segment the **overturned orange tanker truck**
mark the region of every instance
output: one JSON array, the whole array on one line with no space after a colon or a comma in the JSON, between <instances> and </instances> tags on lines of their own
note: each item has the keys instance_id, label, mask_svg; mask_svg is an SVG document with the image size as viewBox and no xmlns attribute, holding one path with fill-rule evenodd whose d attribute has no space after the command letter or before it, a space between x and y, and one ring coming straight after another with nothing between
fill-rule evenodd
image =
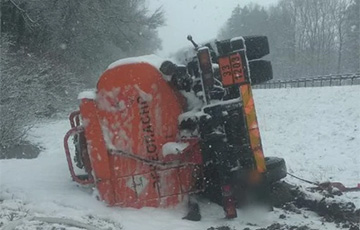
<instances>
[{"instance_id":1,"label":"overturned orange tanker truck","mask_svg":"<svg viewBox=\"0 0 360 230\"><path fill-rule=\"evenodd\" d=\"M73 180L81 184L92 184L99 192L99 199L111 206L130 207L170 207L185 201L189 201L189 213L185 218L199 221L200 215L195 199L188 198L194 195L202 195L223 206L227 218L237 217L236 207L244 206L255 193L258 200L266 201L269 186L287 175L284 159L273 157L264 157L251 86L272 79L271 62L260 59L269 53L269 46L266 36L239 37L221 41L216 41L199 46L188 36L195 48L177 63L162 59L154 55L123 59L111 64L99 79L95 91L80 93L80 109L70 115L71 128L65 136L64 145L69 168ZM72 136L75 146L71 152L68 143ZM75 173L74 164L85 172Z\"/></svg>"}]
</instances>

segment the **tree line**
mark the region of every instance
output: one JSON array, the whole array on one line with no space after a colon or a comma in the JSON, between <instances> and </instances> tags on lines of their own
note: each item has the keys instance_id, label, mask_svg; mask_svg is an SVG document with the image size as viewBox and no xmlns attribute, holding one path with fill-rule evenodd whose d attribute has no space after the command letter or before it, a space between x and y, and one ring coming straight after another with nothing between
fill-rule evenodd
<instances>
[{"instance_id":1,"label":"tree line","mask_svg":"<svg viewBox=\"0 0 360 230\"><path fill-rule=\"evenodd\" d=\"M226 38L243 35L267 35L269 39L271 53L269 57L273 63L274 77L280 79L307 77L317 75L321 75L343 73L352 73L360 71L360 63L359 59L360 55L360 0L280 0L277 5L265 8L255 4L250 4L243 7L237 6L233 11L231 16L219 33L219 38Z\"/></svg>"},{"instance_id":2,"label":"tree line","mask_svg":"<svg viewBox=\"0 0 360 230\"><path fill-rule=\"evenodd\" d=\"M100 1L86 0L1 0L1 18L0 107L0 156L5 154L7 148L20 143L24 138L28 126L34 119L53 116L57 113L76 107L76 96L80 89L94 87L99 76L111 62L124 57L148 54L161 47L161 42L156 29L164 23L163 13L161 9L151 12L146 8L145 0L104 0Z\"/></svg>"}]
</instances>

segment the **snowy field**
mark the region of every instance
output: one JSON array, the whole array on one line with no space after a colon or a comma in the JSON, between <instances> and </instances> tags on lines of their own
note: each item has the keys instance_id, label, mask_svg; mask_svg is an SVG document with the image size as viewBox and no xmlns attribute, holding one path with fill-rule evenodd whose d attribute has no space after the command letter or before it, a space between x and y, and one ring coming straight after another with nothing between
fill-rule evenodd
<instances>
[{"instance_id":1,"label":"snowy field","mask_svg":"<svg viewBox=\"0 0 360 230\"><path fill-rule=\"evenodd\" d=\"M29 160L0 160L0 229L35 230L78 230L83 228L72 226L80 223L88 225L87 229L166 230L182 230L186 229L205 230L211 227L228 226L232 229L256 229L276 223L298 226L307 225L313 229L329 230L338 228L334 223L323 223L322 219L312 212L303 210L301 214L295 214L279 209L269 212L262 211L257 209L239 210L238 218L231 220L224 220L221 206L202 201L200 205L202 216L201 222L186 221L181 219L185 214L185 208L181 205L172 209L162 209L144 208L139 210L127 208L111 208L96 200L91 189L82 187L71 181L63 148L63 137L69 126L65 119L60 121L48 121L38 125L31 132L30 140L41 145L43 149L38 158ZM356 186L360 181L360 86L344 86L342 87L306 88L254 90L256 104L265 154L269 156L279 156L285 158L290 173L309 180L319 182L331 181L340 182L351 187ZM360 208L360 192L345 193L336 199L354 202ZM285 180L293 184L300 184L305 188L309 185L288 176ZM44 223L44 217L47 222L56 222L58 217L69 224ZM279 219L280 214L285 214L285 219Z\"/></svg>"}]
</instances>

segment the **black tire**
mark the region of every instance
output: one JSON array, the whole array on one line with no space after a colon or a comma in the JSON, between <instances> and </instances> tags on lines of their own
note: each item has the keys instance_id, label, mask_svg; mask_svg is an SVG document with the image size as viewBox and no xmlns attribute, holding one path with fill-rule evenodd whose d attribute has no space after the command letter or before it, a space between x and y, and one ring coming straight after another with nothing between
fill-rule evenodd
<instances>
[{"instance_id":1,"label":"black tire","mask_svg":"<svg viewBox=\"0 0 360 230\"><path fill-rule=\"evenodd\" d=\"M273 75L272 66L270 61L262 60L255 60L253 61L249 61L250 75L251 81L251 85L255 85L263 83L272 79L273 79Z\"/></svg>"},{"instance_id":2,"label":"black tire","mask_svg":"<svg viewBox=\"0 0 360 230\"><path fill-rule=\"evenodd\" d=\"M246 49L246 54L249 61L255 59L259 59L269 54L270 52L268 38L265 36L244 36L245 43ZM244 47L243 41L239 40L235 41L231 41L231 39L227 39L225 40L217 41L216 43L217 49L219 53L219 56L226 55L236 50L245 48Z\"/></svg>"},{"instance_id":3,"label":"black tire","mask_svg":"<svg viewBox=\"0 0 360 230\"><path fill-rule=\"evenodd\" d=\"M273 157L265 157L266 167L267 168L266 179L269 184L274 183L286 177L287 173L287 171L285 161L283 158Z\"/></svg>"},{"instance_id":4,"label":"black tire","mask_svg":"<svg viewBox=\"0 0 360 230\"><path fill-rule=\"evenodd\" d=\"M268 38L265 36L244 36L243 39L244 37L246 47L246 51L248 60L260 59L270 53Z\"/></svg>"}]
</instances>

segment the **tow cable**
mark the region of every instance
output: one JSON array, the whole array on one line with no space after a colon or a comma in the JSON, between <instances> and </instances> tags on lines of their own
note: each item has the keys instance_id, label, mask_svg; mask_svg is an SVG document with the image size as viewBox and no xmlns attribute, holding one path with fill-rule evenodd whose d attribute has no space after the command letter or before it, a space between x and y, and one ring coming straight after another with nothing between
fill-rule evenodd
<instances>
[{"instance_id":1,"label":"tow cable","mask_svg":"<svg viewBox=\"0 0 360 230\"><path fill-rule=\"evenodd\" d=\"M309 184L315 185L317 187L310 187L311 190L318 190L322 191L325 190L331 192L333 192L334 189L338 189L341 192L349 192L360 191L360 183L358 183L356 187L347 187L341 183L339 182L328 182L318 183L307 180L296 176L290 173L288 173L286 174L297 179L301 181L305 182Z\"/></svg>"}]
</instances>

